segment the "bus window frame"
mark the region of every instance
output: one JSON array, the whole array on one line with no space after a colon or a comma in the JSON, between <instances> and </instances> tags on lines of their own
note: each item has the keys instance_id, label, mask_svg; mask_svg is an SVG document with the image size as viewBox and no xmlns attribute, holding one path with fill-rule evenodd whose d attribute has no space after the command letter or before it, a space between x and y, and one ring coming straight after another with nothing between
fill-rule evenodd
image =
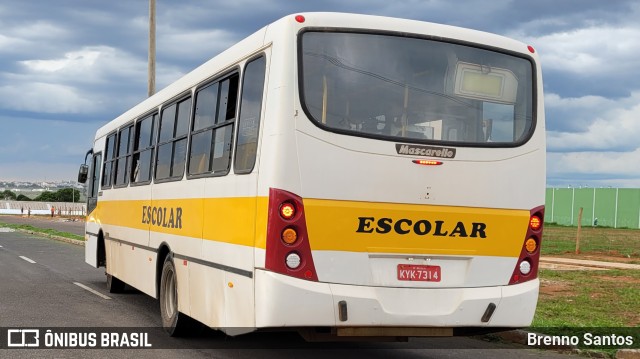
<instances>
[{"instance_id":1,"label":"bus window frame","mask_svg":"<svg viewBox=\"0 0 640 359\"><path fill-rule=\"evenodd\" d=\"M193 98L193 91L190 89L178 96L173 98L169 101L161 105L158 110L159 115L155 141L155 145L152 156L153 157L152 166L153 171L152 176L153 183L162 183L180 181L185 177L186 167L186 163L189 153L189 147L190 127L187 128L186 134L178 137L173 137L168 141L160 142L162 114L165 109L173 105L176 105L176 117L178 114L178 104L185 100L190 99L191 103L189 113L189 119L193 110L194 103ZM187 141L185 155L186 155L185 164L182 169L180 176L171 176L159 179L157 177L157 168L158 152L161 145L172 144L182 139L185 135ZM172 146L172 154L170 168L173 164L174 155ZM175 127L177 120L175 116L173 122L174 126L173 133L175 132Z\"/></svg>"},{"instance_id":2,"label":"bus window frame","mask_svg":"<svg viewBox=\"0 0 640 359\"><path fill-rule=\"evenodd\" d=\"M148 180L137 182L129 180L129 184L131 187L148 185L152 183L155 171L155 150L157 146L157 130L159 127L160 111L156 108L150 111L149 111L135 119L134 124L134 137L136 133L137 126L139 122L150 117L152 118L152 122L151 139L152 143L150 147L142 150L135 150L135 142L136 138L133 138L133 146L131 158L132 158L130 171L128 172L130 177L133 173L133 159L135 155L147 150L151 151L150 175ZM153 119L153 115L157 115L155 122Z\"/></svg>"},{"instance_id":3,"label":"bus window frame","mask_svg":"<svg viewBox=\"0 0 640 359\"><path fill-rule=\"evenodd\" d=\"M233 148L232 165L234 174L243 175L252 173L256 166L260 141L261 137L260 136L261 133L260 128L264 121L264 111L266 103L265 99L267 91L266 90L268 83L267 79L268 77L268 71L270 63L267 55L264 51L247 59L242 68L242 73L239 91L238 100L236 121L236 125ZM260 115L257 132L257 145L255 157L253 165L250 169L240 170L236 171L236 162L238 139L240 129L239 124L240 118L242 114L242 100L245 88L244 84L247 65L263 57L265 61L264 68L264 74L263 81L262 98L260 108Z\"/></svg>"},{"instance_id":4,"label":"bus window frame","mask_svg":"<svg viewBox=\"0 0 640 359\"><path fill-rule=\"evenodd\" d=\"M129 178L132 170L131 165L132 160L133 156L133 140L131 132L133 130L135 133L135 121L131 120L121 126L117 130L117 134L116 147L118 151L113 161L115 164L114 179L112 185L112 189L124 188L129 186L130 180ZM129 152L123 155L119 154L120 147L120 143L122 131L127 128L129 126ZM126 174L124 183L120 184L116 184L115 180L118 174L117 168L118 162L123 159L126 161L128 156L130 160L128 164L125 164L125 172Z\"/></svg>"},{"instance_id":5,"label":"bus window frame","mask_svg":"<svg viewBox=\"0 0 640 359\"><path fill-rule=\"evenodd\" d=\"M192 106L191 115L189 121L189 128L187 150L187 157L185 167L185 171L187 180L215 177L223 177L229 174L231 170L235 156L235 134L237 131L237 122L239 113L240 97L242 80L244 75L239 64L237 64L218 73L209 79L197 85L193 91L192 98ZM203 128L193 132L193 127L195 119L195 114L196 98L198 91L217 83L219 87L221 82L232 77L234 74L238 74L238 88L236 100L235 115L232 121L231 120L219 123L216 123L219 109L219 103L217 103L216 112L214 120L214 125ZM204 173L194 174L189 174L189 168L191 161L191 153L192 137L193 133L201 133L212 130L212 146L210 150L212 156L214 135L216 129L231 125L234 126L231 138L231 145L229 163L226 171L208 171ZM218 88L217 99L215 100L219 102L220 88ZM211 162L211 158L208 160Z\"/></svg>"},{"instance_id":6,"label":"bus window frame","mask_svg":"<svg viewBox=\"0 0 640 359\"><path fill-rule=\"evenodd\" d=\"M116 158L115 154L111 160L107 160L106 156L107 152L107 148L109 137L115 136L114 145L115 150L117 140L118 132L118 128L115 129L104 136L105 140L104 146L100 152L102 152L106 155L102 157L100 187L101 190L107 190L113 188L113 178L114 170L113 168ZM104 178L103 178L107 162L110 162L111 168L109 181L107 186L104 185Z\"/></svg>"},{"instance_id":7,"label":"bus window frame","mask_svg":"<svg viewBox=\"0 0 640 359\"><path fill-rule=\"evenodd\" d=\"M296 48L295 52L297 57L296 62L297 70L298 102L308 120L321 130L349 136L365 138L396 143L409 143L425 145L433 145L441 147L493 148L513 148L520 147L529 142L538 130L538 81L537 62L533 57L527 54L496 47L490 45L440 36L383 30L373 30L342 27L329 28L323 27L306 27L297 32ZM424 40L465 46L521 58L529 62L531 69L531 118L531 126L521 137L518 141L510 142L472 142L439 140L419 139L407 137L402 138L341 129L324 125L315 119L308 108L304 90L303 49L302 43L304 34L309 32L324 33L339 33L388 36Z\"/></svg>"},{"instance_id":8,"label":"bus window frame","mask_svg":"<svg viewBox=\"0 0 640 359\"><path fill-rule=\"evenodd\" d=\"M87 214L91 213L97 206L98 201L98 197L100 197L102 189L101 182L103 167L103 156L102 158L103 151L100 151L93 154L91 158L91 164L89 172L91 181L87 183L87 196L86 200L87 210ZM97 174L95 172L96 159L99 155L100 159L100 169ZM98 175L98 181L94 182L95 179L94 175ZM94 188L94 183L98 184L97 185L97 188ZM91 203L92 198L95 203ZM95 192L95 196L91 196L94 194Z\"/></svg>"}]
</instances>

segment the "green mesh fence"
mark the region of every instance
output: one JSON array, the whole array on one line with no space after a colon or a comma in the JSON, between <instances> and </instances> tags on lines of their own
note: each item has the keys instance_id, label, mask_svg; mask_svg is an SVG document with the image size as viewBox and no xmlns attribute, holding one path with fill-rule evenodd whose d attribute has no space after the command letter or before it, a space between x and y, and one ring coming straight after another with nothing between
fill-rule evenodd
<instances>
[{"instance_id":1,"label":"green mesh fence","mask_svg":"<svg viewBox=\"0 0 640 359\"><path fill-rule=\"evenodd\" d=\"M636 229L640 228L640 189L622 188L547 188L546 193L545 216L545 222L568 226L578 226L579 212L582 207L582 214L581 225L591 227L631 228Z\"/></svg>"}]
</instances>

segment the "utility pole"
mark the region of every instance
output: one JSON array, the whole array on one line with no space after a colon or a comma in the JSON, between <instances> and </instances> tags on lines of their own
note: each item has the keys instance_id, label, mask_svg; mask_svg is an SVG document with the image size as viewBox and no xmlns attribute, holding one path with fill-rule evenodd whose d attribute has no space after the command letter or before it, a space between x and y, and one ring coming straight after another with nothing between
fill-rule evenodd
<instances>
[{"instance_id":1,"label":"utility pole","mask_svg":"<svg viewBox=\"0 0 640 359\"><path fill-rule=\"evenodd\" d=\"M156 0L149 0L149 41L148 64L148 97L152 96L155 92L155 68L156 46L155 42L156 34Z\"/></svg>"}]
</instances>

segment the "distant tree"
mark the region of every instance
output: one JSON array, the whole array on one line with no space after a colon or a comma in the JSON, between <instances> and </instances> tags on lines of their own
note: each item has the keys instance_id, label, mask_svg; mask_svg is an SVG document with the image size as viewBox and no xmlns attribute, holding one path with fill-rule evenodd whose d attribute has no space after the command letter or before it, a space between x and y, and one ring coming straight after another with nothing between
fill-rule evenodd
<instances>
[{"instance_id":1,"label":"distant tree","mask_svg":"<svg viewBox=\"0 0 640 359\"><path fill-rule=\"evenodd\" d=\"M4 190L6 191L0 192L0 199L5 200L16 200L17 196L15 193L9 190Z\"/></svg>"},{"instance_id":2,"label":"distant tree","mask_svg":"<svg viewBox=\"0 0 640 359\"><path fill-rule=\"evenodd\" d=\"M16 200L19 201L31 201L31 199L25 195L23 194L21 194L17 196Z\"/></svg>"},{"instance_id":3,"label":"distant tree","mask_svg":"<svg viewBox=\"0 0 640 359\"><path fill-rule=\"evenodd\" d=\"M69 188L65 188L55 192L47 191L44 192L34 199L34 201L49 202L81 202L80 197L80 192L76 189Z\"/></svg>"},{"instance_id":4,"label":"distant tree","mask_svg":"<svg viewBox=\"0 0 640 359\"><path fill-rule=\"evenodd\" d=\"M53 192L49 191L44 191L34 199L34 201L47 202L57 202L58 200L57 194Z\"/></svg>"},{"instance_id":5,"label":"distant tree","mask_svg":"<svg viewBox=\"0 0 640 359\"><path fill-rule=\"evenodd\" d=\"M56 194L58 199L57 201L60 202L80 202L80 192L76 189L69 188L65 188L65 189L58 190L55 194Z\"/></svg>"}]
</instances>

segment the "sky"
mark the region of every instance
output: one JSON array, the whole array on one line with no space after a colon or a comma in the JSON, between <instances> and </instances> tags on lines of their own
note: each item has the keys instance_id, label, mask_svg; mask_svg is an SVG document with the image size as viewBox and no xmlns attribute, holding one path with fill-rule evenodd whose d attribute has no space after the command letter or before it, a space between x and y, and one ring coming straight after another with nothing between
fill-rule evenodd
<instances>
[{"instance_id":1,"label":"sky","mask_svg":"<svg viewBox=\"0 0 640 359\"><path fill-rule=\"evenodd\" d=\"M256 30L286 15L310 11L350 12L405 18L447 24L500 34L534 46L541 57L545 95L547 142L547 187L640 187L640 20L640 2L633 0L490 0L326 0L304 1L270 0L199 1L193 0L157 0L157 90L161 89ZM48 0L23 0L0 2L0 180L35 181L73 180L98 128L147 97L148 1Z\"/></svg>"}]
</instances>

